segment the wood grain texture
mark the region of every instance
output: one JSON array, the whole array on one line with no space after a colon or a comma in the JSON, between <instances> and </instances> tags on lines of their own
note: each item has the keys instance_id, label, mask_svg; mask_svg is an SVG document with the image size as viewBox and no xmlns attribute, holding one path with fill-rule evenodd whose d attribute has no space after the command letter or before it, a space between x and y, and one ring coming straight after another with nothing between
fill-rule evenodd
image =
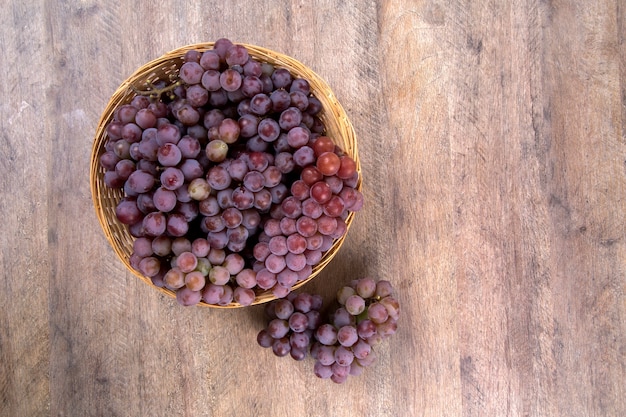
<instances>
[{"instance_id":1,"label":"wood grain texture","mask_svg":"<svg viewBox=\"0 0 626 417\"><path fill-rule=\"evenodd\" d=\"M142 3L38 0L27 4L12 0L0 10L2 116L0 120L0 207L3 218L0 304L0 416L337 416L626 416L626 214L626 26L624 5L618 0L600 0L592 4L570 1L362 0L191 2ZM92 140L99 117L115 88L140 65L182 45L221 38L256 44L294 56L324 77L348 112L358 136L366 203L337 257L305 290L322 294L329 302L340 285L365 274L394 282L403 308L398 334L378 348L379 363L341 387L314 377L310 358L302 363L278 358L256 346L256 333L263 326L262 307L228 311L203 308L182 308L138 280L118 262L99 227L90 198L88 171Z\"/></svg>"}]
</instances>

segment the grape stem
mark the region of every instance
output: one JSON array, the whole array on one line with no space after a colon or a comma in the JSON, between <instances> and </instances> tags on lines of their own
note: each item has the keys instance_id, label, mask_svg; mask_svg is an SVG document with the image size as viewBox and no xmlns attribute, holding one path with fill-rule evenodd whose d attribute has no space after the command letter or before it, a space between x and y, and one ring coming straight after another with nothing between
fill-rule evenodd
<instances>
[{"instance_id":1,"label":"grape stem","mask_svg":"<svg viewBox=\"0 0 626 417\"><path fill-rule=\"evenodd\" d=\"M159 100L163 94L167 93L172 99L173 90L182 85L182 80L178 79L171 84L165 86L161 88L156 88L152 82L147 82L146 84L147 88L145 90L141 90L131 85L131 88L135 94L143 96L148 96L153 99Z\"/></svg>"}]
</instances>

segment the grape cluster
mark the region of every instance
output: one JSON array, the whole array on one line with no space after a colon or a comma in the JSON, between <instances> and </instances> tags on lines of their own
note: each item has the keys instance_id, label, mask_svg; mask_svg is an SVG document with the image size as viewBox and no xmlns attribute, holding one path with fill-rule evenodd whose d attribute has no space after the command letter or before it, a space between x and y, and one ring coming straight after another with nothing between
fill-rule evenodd
<instances>
[{"instance_id":1,"label":"grape cluster","mask_svg":"<svg viewBox=\"0 0 626 417\"><path fill-rule=\"evenodd\" d=\"M107 141L99 161L104 170L104 183L109 187L123 190L124 196L115 209L118 220L127 226L135 240L129 262L131 266L160 286L176 292L176 298L182 305L194 305L201 301L211 304L226 305L234 302L249 306L260 291L270 291L277 297L286 297L296 283L307 278L334 241L345 234L348 213L362 209L363 197L357 188L359 177L354 160L343 152L325 133L325 127L320 118L323 104L313 95L308 80L295 77L287 70L252 58L245 47L220 38L211 50L187 52L176 76L170 82L158 81L115 110L112 119L106 127Z\"/></svg>"},{"instance_id":2,"label":"grape cluster","mask_svg":"<svg viewBox=\"0 0 626 417\"><path fill-rule=\"evenodd\" d=\"M337 383L344 383L350 375L360 375L364 369L375 362L376 357L372 347L396 332L400 309L399 303L393 294L393 287L389 281L383 280L377 282L371 278L361 278L342 288L337 293L338 306L329 315L328 321L323 321L320 317L321 302L305 301L305 312L297 303L299 296L306 300L312 300L318 297L304 293L271 302L266 309L270 322L257 336L257 343L263 347L271 347L276 356L286 356L289 352L295 360L305 359L307 348L315 361L314 370L315 375L321 378L328 378Z\"/></svg>"}]
</instances>

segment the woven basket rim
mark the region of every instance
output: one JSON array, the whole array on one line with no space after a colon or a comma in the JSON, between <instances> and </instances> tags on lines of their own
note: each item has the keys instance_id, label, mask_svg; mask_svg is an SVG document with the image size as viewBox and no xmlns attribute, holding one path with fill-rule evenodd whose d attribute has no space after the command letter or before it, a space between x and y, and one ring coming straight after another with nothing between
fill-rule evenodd
<instances>
[{"instance_id":1,"label":"woven basket rim","mask_svg":"<svg viewBox=\"0 0 626 417\"><path fill-rule=\"evenodd\" d=\"M205 42L185 45L170 51L136 69L129 77L124 80L111 96L99 119L94 138L90 162L90 184L92 199L98 220L107 239L117 256L128 270L144 282L168 297L175 298L175 293L168 289L155 286L149 278L144 276L130 265L128 247L121 244L120 239L113 228L120 229L121 223L111 213L111 206L107 208L103 194L112 191L103 184L102 178L104 171L100 166L99 159L106 140L106 125L112 119L114 111L119 105L129 102L136 95L133 89L145 84L148 78L155 76L155 70L161 71L163 66L180 67L184 54L191 50L205 51L213 48L214 42ZM233 42L247 48L250 56L271 63L275 66L288 69L293 75L306 77L309 81L312 93L323 103L323 109L320 117L326 125L326 133L336 143L340 142L341 149L355 160L359 177L357 189L362 190L362 175L355 131L343 107L327 83L319 75L296 59L281 53L262 47L245 43ZM342 237L334 241L333 245L323 256L321 261L313 267L312 273L305 279L298 282L291 289L296 290L312 280L331 262L343 244L355 217L355 212L350 212L345 221L347 229ZM257 294L252 306L266 303L277 298L267 290ZM209 304L201 300L198 306L227 309L245 307L233 301L227 305ZM122 224L121 231L125 238L134 240ZM336 138L336 130L341 134Z\"/></svg>"}]
</instances>

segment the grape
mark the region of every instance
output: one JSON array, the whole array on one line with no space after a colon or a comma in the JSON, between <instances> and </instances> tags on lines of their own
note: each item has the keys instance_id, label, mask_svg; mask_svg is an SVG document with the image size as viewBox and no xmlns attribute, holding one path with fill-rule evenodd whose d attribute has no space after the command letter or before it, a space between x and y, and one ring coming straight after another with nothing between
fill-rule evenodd
<instances>
[{"instance_id":1,"label":"grape","mask_svg":"<svg viewBox=\"0 0 626 417\"><path fill-rule=\"evenodd\" d=\"M304 332L308 327L308 318L303 312L296 311L290 316L288 321L290 329L294 332L299 333Z\"/></svg>"},{"instance_id":2,"label":"grape","mask_svg":"<svg viewBox=\"0 0 626 417\"><path fill-rule=\"evenodd\" d=\"M191 252L184 252L177 256L176 261L176 265L182 272L187 273L191 272L196 268L197 264L197 257Z\"/></svg>"},{"instance_id":3,"label":"grape","mask_svg":"<svg viewBox=\"0 0 626 417\"><path fill-rule=\"evenodd\" d=\"M330 367L335 361L334 350L335 352L335 347L328 345L323 344L318 347L317 351L316 356L317 361L322 365Z\"/></svg>"},{"instance_id":4,"label":"grape","mask_svg":"<svg viewBox=\"0 0 626 417\"><path fill-rule=\"evenodd\" d=\"M236 90L241 86L242 82L242 78L240 73L232 69L226 69L221 73L220 78L220 85L225 91L232 92Z\"/></svg>"},{"instance_id":5,"label":"grape","mask_svg":"<svg viewBox=\"0 0 626 417\"><path fill-rule=\"evenodd\" d=\"M295 107L290 107L280 113L279 120L279 125L283 130L287 131L300 125L302 118L301 111Z\"/></svg>"},{"instance_id":6,"label":"grape","mask_svg":"<svg viewBox=\"0 0 626 417\"><path fill-rule=\"evenodd\" d=\"M292 254L297 255L304 253L307 247L307 242L305 237L297 233L295 233L288 236L286 240L286 247L288 251ZM300 260L288 260L288 262L295 262L299 265ZM297 271L303 268L304 266L301 267L297 269L293 269Z\"/></svg>"},{"instance_id":7,"label":"grape","mask_svg":"<svg viewBox=\"0 0 626 417\"><path fill-rule=\"evenodd\" d=\"M271 75L271 79L273 84L276 89L286 88L289 87L292 81L292 77L288 70L283 68L278 68L273 71Z\"/></svg>"},{"instance_id":8,"label":"grape","mask_svg":"<svg viewBox=\"0 0 626 417\"><path fill-rule=\"evenodd\" d=\"M233 290L233 300L238 303L242 306L247 306L251 305L254 301L256 296L253 290L249 288L238 287Z\"/></svg>"},{"instance_id":9,"label":"grape","mask_svg":"<svg viewBox=\"0 0 626 417\"><path fill-rule=\"evenodd\" d=\"M191 245L191 251L198 259L199 262L201 258L205 258L209 253L211 248L208 242L205 238L196 238Z\"/></svg>"},{"instance_id":10,"label":"grape","mask_svg":"<svg viewBox=\"0 0 626 417\"><path fill-rule=\"evenodd\" d=\"M152 240L145 237L141 237L136 239L133 243L133 253L136 254L142 258L148 257L153 254L152 245Z\"/></svg>"},{"instance_id":11,"label":"grape","mask_svg":"<svg viewBox=\"0 0 626 417\"><path fill-rule=\"evenodd\" d=\"M242 211L243 218L242 219L242 225L246 228L250 230L255 230L261 223L261 216L258 211L251 209L247 209Z\"/></svg>"},{"instance_id":12,"label":"grape","mask_svg":"<svg viewBox=\"0 0 626 417\"><path fill-rule=\"evenodd\" d=\"M183 237L176 237L172 242L172 253L177 256L184 252L190 252L191 250L191 243L187 238Z\"/></svg>"},{"instance_id":13,"label":"grape","mask_svg":"<svg viewBox=\"0 0 626 417\"><path fill-rule=\"evenodd\" d=\"M243 65L247 62L249 57L247 49L243 46L234 44L227 48L224 57L226 62L229 66L238 65Z\"/></svg>"},{"instance_id":14,"label":"grape","mask_svg":"<svg viewBox=\"0 0 626 417\"><path fill-rule=\"evenodd\" d=\"M268 210L273 200L271 191L266 189L262 189L254 194L254 207L258 209L259 211L264 212ZM275 188L277 187L273 187L273 189Z\"/></svg>"},{"instance_id":15,"label":"grape","mask_svg":"<svg viewBox=\"0 0 626 417\"><path fill-rule=\"evenodd\" d=\"M224 166L220 165L216 165L211 168L208 173L207 178L208 183L213 189L218 190L225 190L230 186L231 182L231 178L228 172Z\"/></svg>"},{"instance_id":16,"label":"grape","mask_svg":"<svg viewBox=\"0 0 626 417\"><path fill-rule=\"evenodd\" d=\"M301 205L302 209L302 215L306 216L313 219L318 219L323 213L323 208L318 202L311 198L307 198L309 199L304 200Z\"/></svg>"},{"instance_id":17,"label":"grape","mask_svg":"<svg viewBox=\"0 0 626 417\"><path fill-rule=\"evenodd\" d=\"M230 279L230 274L227 268L222 266L216 265L211 270L208 277L211 282L216 285L224 285L228 283Z\"/></svg>"},{"instance_id":18,"label":"grape","mask_svg":"<svg viewBox=\"0 0 626 417\"><path fill-rule=\"evenodd\" d=\"M242 94L246 97L250 98L254 96L263 92L263 84L259 77L255 75L246 75L243 79L241 87ZM253 60L248 62L254 62Z\"/></svg>"},{"instance_id":19,"label":"grape","mask_svg":"<svg viewBox=\"0 0 626 417\"><path fill-rule=\"evenodd\" d=\"M390 319L395 320L399 320L399 315L400 309L399 302L393 296L389 295L381 299L379 303L385 307L388 313Z\"/></svg>"},{"instance_id":20,"label":"grape","mask_svg":"<svg viewBox=\"0 0 626 417\"><path fill-rule=\"evenodd\" d=\"M218 127L219 139L220 139L227 144L231 144L236 142L239 136L240 132L240 128L238 122L230 118L226 118L221 121Z\"/></svg>"},{"instance_id":21,"label":"grape","mask_svg":"<svg viewBox=\"0 0 626 417\"><path fill-rule=\"evenodd\" d=\"M220 208L224 209L235 206L232 200L232 196L233 190L230 188L226 188L226 189L218 191L217 195L216 196L217 201Z\"/></svg>"},{"instance_id":22,"label":"grape","mask_svg":"<svg viewBox=\"0 0 626 417\"><path fill-rule=\"evenodd\" d=\"M294 219L298 218L302 212L302 206L300 200L292 196L289 196L284 199L281 204L281 208L285 216Z\"/></svg>"},{"instance_id":23,"label":"grape","mask_svg":"<svg viewBox=\"0 0 626 417\"><path fill-rule=\"evenodd\" d=\"M243 217L241 211L234 207L229 207L222 212L221 216L223 220L226 227L230 229L237 227L241 224Z\"/></svg>"},{"instance_id":24,"label":"grape","mask_svg":"<svg viewBox=\"0 0 626 417\"><path fill-rule=\"evenodd\" d=\"M286 261L284 256L277 255L272 252L266 259L264 264L268 271L277 274L283 270L286 266Z\"/></svg>"},{"instance_id":25,"label":"grape","mask_svg":"<svg viewBox=\"0 0 626 417\"><path fill-rule=\"evenodd\" d=\"M184 126L192 126L197 124L200 119L200 113L193 106L188 103L184 103L173 112L177 120L181 122Z\"/></svg>"},{"instance_id":26,"label":"grape","mask_svg":"<svg viewBox=\"0 0 626 417\"><path fill-rule=\"evenodd\" d=\"M113 151L117 157L118 156L121 159L126 159L130 158L130 142L122 139L123 140L118 140L113 146Z\"/></svg>"},{"instance_id":27,"label":"grape","mask_svg":"<svg viewBox=\"0 0 626 417\"><path fill-rule=\"evenodd\" d=\"M170 254L172 249L172 242L170 238L165 236L157 236L152 241L152 250L155 255L159 256L164 257Z\"/></svg>"},{"instance_id":28,"label":"grape","mask_svg":"<svg viewBox=\"0 0 626 417\"><path fill-rule=\"evenodd\" d=\"M129 177L131 173L135 171L136 167L135 163L132 161L127 159L123 159L116 163L114 168L116 173L120 179L125 180Z\"/></svg>"},{"instance_id":29,"label":"grape","mask_svg":"<svg viewBox=\"0 0 626 417\"><path fill-rule=\"evenodd\" d=\"M296 228L296 220L291 218L285 217L284 217L279 221L280 229L283 235L288 236L294 233L296 233L297 229Z\"/></svg>"},{"instance_id":30,"label":"grape","mask_svg":"<svg viewBox=\"0 0 626 417\"><path fill-rule=\"evenodd\" d=\"M290 340L285 337L278 339L274 339L272 346L272 350L275 355L279 357L286 356L289 352L291 347L290 346L289 341Z\"/></svg>"},{"instance_id":31,"label":"grape","mask_svg":"<svg viewBox=\"0 0 626 417\"><path fill-rule=\"evenodd\" d=\"M326 379L330 378L333 374L332 368L330 366L322 364L320 361L316 361L314 367L314 374L320 378L325 379Z\"/></svg>"},{"instance_id":32,"label":"grape","mask_svg":"<svg viewBox=\"0 0 626 417\"><path fill-rule=\"evenodd\" d=\"M341 367L341 373L346 372L345 367L349 366L354 360L354 355L352 351L348 347L350 346L341 345L336 348L334 354L335 363Z\"/></svg>"},{"instance_id":33,"label":"grape","mask_svg":"<svg viewBox=\"0 0 626 417\"><path fill-rule=\"evenodd\" d=\"M313 236L317 232L318 224L316 220L305 215L297 219L296 224L296 229L299 234L303 237L307 238ZM306 241L304 244L306 245Z\"/></svg>"},{"instance_id":34,"label":"grape","mask_svg":"<svg viewBox=\"0 0 626 417\"><path fill-rule=\"evenodd\" d=\"M183 216L185 220L189 223L193 221L199 214L198 210L198 206L194 203L190 202L180 202L176 203L175 212Z\"/></svg>"},{"instance_id":35,"label":"grape","mask_svg":"<svg viewBox=\"0 0 626 417\"><path fill-rule=\"evenodd\" d=\"M224 292L219 301L218 300L218 305L224 306L229 304L233 301L234 297L234 295L232 287L228 286L224 286Z\"/></svg>"},{"instance_id":36,"label":"grape","mask_svg":"<svg viewBox=\"0 0 626 417\"><path fill-rule=\"evenodd\" d=\"M310 87L309 83L306 79L302 78L295 78L291 84L289 89L290 93L292 93L298 91L302 93L306 96L311 93L310 92Z\"/></svg>"},{"instance_id":37,"label":"grape","mask_svg":"<svg viewBox=\"0 0 626 417\"><path fill-rule=\"evenodd\" d=\"M222 261L222 266L227 269L230 275L236 275L244 269L245 265L245 261L242 256L236 253L232 253L225 256L223 263Z\"/></svg>"},{"instance_id":38,"label":"grape","mask_svg":"<svg viewBox=\"0 0 626 417\"><path fill-rule=\"evenodd\" d=\"M201 147L200 143L198 139L188 135L184 135L179 141L177 145L181 153L182 158L185 158L191 160L195 160L201 151Z\"/></svg>"},{"instance_id":39,"label":"grape","mask_svg":"<svg viewBox=\"0 0 626 417\"><path fill-rule=\"evenodd\" d=\"M142 225L145 233L148 236L156 237L161 235L165 233L167 223L167 219L165 215L161 212L151 212L146 215L143 219Z\"/></svg>"},{"instance_id":40,"label":"grape","mask_svg":"<svg viewBox=\"0 0 626 417\"><path fill-rule=\"evenodd\" d=\"M201 272L197 271L191 271L185 275L185 284L188 289L199 292L204 288L206 282L205 277Z\"/></svg>"},{"instance_id":41,"label":"grape","mask_svg":"<svg viewBox=\"0 0 626 417\"><path fill-rule=\"evenodd\" d=\"M187 88L186 94L186 98L189 104L195 108L203 106L208 102L209 98L209 92L203 85L199 84L195 84Z\"/></svg>"},{"instance_id":42,"label":"grape","mask_svg":"<svg viewBox=\"0 0 626 417\"><path fill-rule=\"evenodd\" d=\"M298 274L294 271L289 268L285 268L280 272L276 275L277 283L286 288L290 288L298 282Z\"/></svg>"},{"instance_id":43,"label":"grape","mask_svg":"<svg viewBox=\"0 0 626 417\"><path fill-rule=\"evenodd\" d=\"M220 58L216 51L210 50L202 53L199 62L202 67L206 70L212 69L215 70L219 69L220 65Z\"/></svg>"},{"instance_id":44,"label":"grape","mask_svg":"<svg viewBox=\"0 0 626 417\"><path fill-rule=\"evenodd\" d=\"M259 191L264 188L265 178L261 172L257 171L249 171L244 177L243 182L244 186L251 192L255 193Z\"/></svg>"},{"instance_id":45,"label":"grape","mask_svg":"<svg viewBox=\"0 0 626 417\"><path fill-rule=\"evenodd\" d=\"M210 141L207 145L205 151L208 159L213 162L221 162L225 160L227 156L228 150L228 144L222 140L216 139L217 140Z\"/></svg>"},{"instance_id":46,"label":"grape","mask_svg":"<svg viewBox=\"0 0 626 417\"><path fill-rule=\"evenodd\" d=\"M267 330L270 336L275 339L279 339L285 337L288 333L290 329L289 324L287 320L277 318L270 321L267 327Z\"/></svg>"},{"instance_id":47,"label":"grape","mask_svg":"<svg viewBox=\"0 0 626 417\"><path fill-rule=\"evenodd\" d=\"M365 309L365 301L360 295L354 294L348 297L347 297L344 304L347 311L352 315L357 316L362 313Z\"/></svg>"},{"instance_id":48,"label":"grape","mask_svg":"<svg viewBox=\"0 0 626 417\"><path fill-rule=\"evenodd\" d=\"M198 304L200 301L202 296L200 291L194 291L186 287L182 287L176 291L176 299L178 303L184 306L192 306Z\"/></svg>"},{"instance_id":49,"label":"grape","mask_svg":"<svg viewBox=\"0 0 626 417\"><path fill-rule=\"evenodd\" d=\"M187 188L190 197L194 200L198 201L202 201L208 198L211 191L211 187L206 179L202 178L194 178L189 184Z\"/></svg>"},{"instance_id":50,"label":"grape","mask_svg":"<svg viewBox=\"0 0 626 417\"><path fill-rule=\"evenodd\" d=\"M296 165L292 154L288 152L281 152L276 155L275 160L275 164L276 168L278 168L281 173L286 174L292 172Z\"/></svg>"},{"instance_id":51,"label":"grape","mask_svg":"<svg viewBox=\"0 0 626 417\"><path fill-rule=\"evenodd\" d=\"M206 284L206 276L207 278L209 272L212 267L212 265L209 260L205 257L198 257L198 264L195 271L199 272L204 278L205 276L205 281L203 285Z\"/></svg>"},{"instance_id":52,"label":"grape","mask_svg":"<svg viewBox=\"0 0 626 417\"><path fill-rule=\"evenodd\" d=\"M339 157L333 152L323 152L317 159L316 166L320 172L324 175L329 176L337 174L341 165L341 161Z\"/></svg>"},{"instance_id":53,"label":"grape","mask_svg":"<svg viewBox=\"0 0 626 417\"><path fill-rule=\"evenodd\" d=\"M254 96L250 99L250 111L256 115L263 116L267 114L272 108L272 103L271 99L267 95L263 93L259 93Z\"/></svg>"},{"instance_id":54,"label":"grape","mask_svg":"<svg viewBox=\"0 0 626 417\"><path fill-rule=\"evenodd\" d=\"M195 62L185 62L181 67L179 72L179 76L184 83L191 84L196 84L200 83L204 70L199 63Z\"/></svg>"},{"instance_id":55,"label":"grape","mask_svg":"<svg viewBox=\"0 0 626 417\"><path fill-rule=\"evenodd\" d=\"M289 320L290 316L294 313L295 309L293 305L289 300L285 299L281 299L276 301L272 303L274 314L277 318L284 320Z\"/></svg>"},{"instance_id":56,"label":"grape","mask_svg":"<svg viewBox=\"0 0 626 417\"><path fill-rule=\"evenodd\" d=\"M184 176L183 172L179 169L174 167L168 167L161 173L160 177L161 185L165 188L169 190L175 190L183 185L184 181Z\"/></svg>"},{"instance_id":57,"label":"grape","mask_svg":"<svg viewBox=\"0 0 626 417\"><path fill-rule=\"evenodd\" d=\"M155 257L151 256L152 257L146 257L141 260L139 264L139 269L142 274L148 277L154 276L160 271L161 265L159 259Z\"/></svg>"},{"instance_id":58,"label":"grape","mask_svg":"<svg viewBox=\"0 0 626 417\"><path fill-rule=\"evenodd\" d=\"M163 146L164 144L169 143L177 144L181 137L180 131L176 125L169 123L165 123L157 128L156 137L156 141L159 146Z\"/></svg>"},{"instance_id":59,"label":"grape","mask_svg":"<svg viewBox=\"0 0 626 417\"><path fill-rule=\"evenodd\" d=\"M239 181L242 181L244 177L248 171L248 165L246 161L240 158L238 158L231 161L227 168L227 170L232 179Z\"/></svg>"},{"instance_id":60,"label":"grape","mask_svg":"<svg viewBox=\"0 0 626 417\"><path fill-rule=\"evenodd\" d=\"M185 236L189 229L189 224L186 219L182 214L176 213L172 213L167 216L167 222L166 229L168 233L172 236L179 237Z\"/></svg>"},{"instance_id":61,"label":"grape","mask_svg":"<svg viewBox=\"0 0 626 417\"><path fill-rule=\"evenodd\" d=\"M114 170L116 165L120 160L120 158L115 155L115 153L111 151L105 151L100 157L99 161L101 166L105 169L109 171Z\"/></svg>"},{"instance_id":62,"label":"grape","mask_svg":"<svg viewBox=\"0 0 626 417\"><path fill-rule=\"evenodd\" d=\"M268 243L268 247L270 252L275 255L281 256L286 255L289 251L287 245L287 238L283 235L278 235L272 237Z\"/></svg>"},{"instance_id":63,"label":"grape","mask_svg":"<svg viewBox=\"0 0 626 417\"><path fill-rule=\"evenodd\" d=\"M301 178L306 184L311 185L315 184L323 179L323 175L316 167L312 166L307 166L302 169Z\"/></svg>"},{"instance_id":64,"label":"grape","mask_svg":"<svg viewBox=\"0 0 626 417\"><path fill-rule=\"evenodd\" d=\"M258 77L262 75L263 73L263 64L253 59L248 59L243 66L244 74L247 76L254 76Z\"/></svg>"},{"instance_id":65,"label":"grape","mask_svg":"<svg viewBox=\"0 0 626 417\"><path fill-rule=\"evenodd\" d=\"M178 267L174 267L168 270L163 278L166 287L172 290L179 289L185 285L185 275Z\"/></svg>"},{"instance_id":66,"label":"grape","mask_svg":"<svg viewBox=\"0 0 626 417\"><path fill-rule=\"evenodd\" d=\"M138 162L138 164L145 161L157 161L157 157L159 146L158 142L157 142L156 138L143 138L137 146L139 152L143 158L143 159ZM147 129L144 133L149 131L151 129Z\"/></svg>"},{"instance_id":67,"label":"grape","mask_svg":"<svg viewBox=\"0 0 626 417\"><path fill-rule=\"evenodd\" d=\"M324 214L330 217L339 217L344 211L345 205L342 199L336 195L332 195L328 201L324 205L323 203L323 208Z\"/></svg>"},{"instance_id":68,"label":"grape","mask_svg":"<svg viewBox=\"0 0 626 417\"><path fill-rule=\"evenodd\" d=\"M333 345L337 342L337 331L333 325L329 324L323 324L316 329L315 335L316 339L321 343L328 346Z\"/></svg>"},{"instance_id":69,"label":"grape","mask_svg":"<svg viewBox=\"0 0 626 417\"><path fill-rule=\"evenodd\" d=\"M289 339L292 349L297 349L306 350L309 346L310 342L310 338L308 334L303 331L301 332L296 332L293 328L290 322L290 327L293 333L292 332ZM308 316L307 318L307 324L308 322ZM298 313L301 314L303 313Z\"/></svg>"},{"instance_id":70,"label":"grape","mask_svg":"<svg viewBox=\"0 0 626 417\"><path fill-rule=\"evenodd\" d=\"M291 103L291 99L289 93L283 89L279 89L273 91L270 95L270 99L272 103L272 110L277 113L279 113L285 110L290 107Z\"/></svg>"},{"instance_id":71,"label":"grape","mask_svg":"<svg viewBox=\"0 0 626 417\"><path fill-rule=\"evenodd\" d=\"M315 234L311 236L306 238L307 244L307 250L312 251L318 251L318 249L321 253L321 249L324 239L323 235L322 235L318 232L315 233Z\"/></svg>"},{"instance_id":72,"label":"grape","mask_svg":"<svg viewBox=\"0 0 626 417\"><path fill-rule=\"evenodd\" d=\"M246 114L241 116L238 121L240 129L240 136L244 138L250 138L256 135L258 131L259 119L255 116L251 114Z\"/></svg>"},{"instance_id":73,"label":"grape","mask_svg":"<svg viewBox=\"0 0 626 417\"><path fill-rule=\"evenodd\" d=\"M237 273L235 277L236 282L239 286L239 287L247 289L251 289L255 287L257 283L256 277L256 273L251 269L246 268Z\"/></svg>"},{"instance_id":74,"label":"grape","mask_svg":"<svg viewBox=\"0 0 626 417\"><path fill-rule=\"evenodd\" d=\"M315 157L314 152L311 147L306 146L302 146L293 153L293 159L296 165L303 167L313 164L315 161Z\"/></svg>"},{"instance_id":75,"label":"grape","mask_svg":"<svg viewBox=\"0 0 626 417\"><path fill-rule=\"evenodd\" d=\"M283 178L281 170L275 166L268 166L262 173L264 177L264 187L272 188L280 184Z\"/></svg>"},{"instance_id":76,"label":"grape","mask_svg":"<svg viewBox=\"0 0 626 417\"><path fill-rule=\"evenodd\" d=\"M379 303L374 303L368 306L367 315L370 320L376 324L380 324L385 322L389 316L389 313L385 307L385 306Z\"/></svg>"},{"instance_id":77,"label":"grape","mask_svg":"<svg viewBox=\"0 0 626 417\"><path fill-rule=\"evenodd\" d=\"M126 199L121 201L116 207L116 216L120 222L127 225L134 224L141 220L143 215L137 206L136 200L130 199Z\"/></svg>"},{"instance_id":78,"label":"grape","mask_svg":"<svg viewBox=\"0 0 626 417\"><path fill-rule=\"evenodd\" d=\"M294 91L289 94L290 98L291 105L297 108L301 111L304 112L308 107L309 103L308 99L307 94L301 91Z\"/></svg>"},{"instance_id":79,"label":"grape","mask_svg":"<svg viewBox=\"0 0 626 417\"><path fill-rule=\"evenodd\" d=\"M323 256L323 252L320 250L312 250L306 249L304 253L306 260L306 265L310 266L314 266L318 264L321 260Z\"/></svg>"},{"instance_id":80,"label":"grape","mask_svg":"<svg viewBox=\"0 0 626 417\"><path fill-rule=\"evenodd\" d=\"M276 285L277 279L275 274L269 271L265 267L257 272L257 285L264 290L268 290L272 288Z\"/></svg>"},{"instance_id":81,"label":"grape","mask_svg":"<svg viewBox=\"0 0 626 417\"><path fill-rule=\"evenodd\" d=\"M169 212L173 210L176 205L177 201L176 195L174 191L168 190L162 187L155 190L153 197L153 202L156 209L163 212Z\"/></svg>"},{"instance_id":82,"label":"grape","mask_svg":"<svg viewBox=\"0 0 626 417\"><path fill-rule=\"evenodd\" d=\"M132 191L139 193L144 193L150 190L154 186L155 180L153 175L145 171L141 170L136 170L130 174L126 182Z\"/></svg>"},{"instance_id":83,"label":"grape","mask_svg":"<svg viewBox=\"0 0 626 417\"><path fill-rule=\"evenodd\" d=\"M257 338L257 343L262 347L267 348L271 347L274 339L273 338L265 328L258 333Z\"/></svg>"},{"instance_id":84,"label":"grape","mask_svg":"<svg viewBox=\"0 0 626 417\"><path fill-rule=\"evenodd\" d=\"M209 105L215 107L220 108L225 106L228 102L228 95L226 91L220 87L218 90L212 92L209 97ZM232 296L232 293L227 295L228 291L226 290L223 297L228 297Z\"/></svg>"}]
</instances>

